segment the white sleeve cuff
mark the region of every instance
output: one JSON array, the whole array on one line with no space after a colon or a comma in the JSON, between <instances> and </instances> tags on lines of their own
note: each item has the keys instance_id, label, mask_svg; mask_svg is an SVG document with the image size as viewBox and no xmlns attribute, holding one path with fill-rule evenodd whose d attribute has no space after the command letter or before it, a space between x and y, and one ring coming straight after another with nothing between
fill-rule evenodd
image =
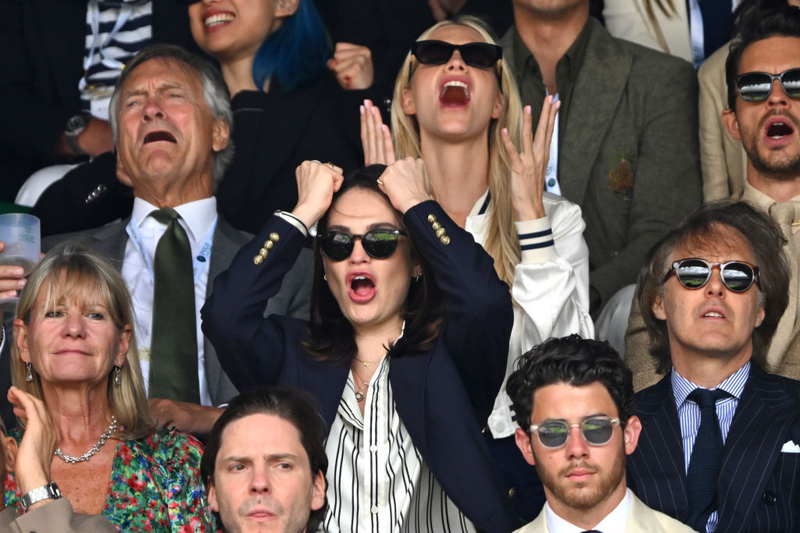
<instances>
[{"instance_id":1,"label":"white sleeve cuff","mask_svg":"<svg viewBox=\"0 0 800 533\"><path fill-rule=\"evenodd\" d=\"M304 223L298 218L290 213L283 211L279 210L275 212L275 215L290 223L300 231L306 238L308 235L308 230Z\"/></svg>"},{"instance_id":2,"label":"white sleeve cuff","mask_svg":"<svg viewBox=\"0 0 800 533\"><path fill-rule=\"evenodd\" d=\"M521 253L521 261L523 264L530 263L538 263L557 260L558 256L555 250L552 230L549 218L546 216L539 219L527 221L515 222L516 230L520 241Z\"/></svg>"}]
</instances>

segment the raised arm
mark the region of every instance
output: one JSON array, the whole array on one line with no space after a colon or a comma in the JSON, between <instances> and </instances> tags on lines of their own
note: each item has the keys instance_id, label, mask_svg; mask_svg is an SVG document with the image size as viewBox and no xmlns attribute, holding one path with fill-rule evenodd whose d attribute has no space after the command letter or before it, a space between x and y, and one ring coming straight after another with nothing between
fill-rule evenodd
<instances>
[{"instance_id":1,"label":"raised arm","mask_svg":"<svg viewBox=\"0 0 800 533\"><path fill-rule=\"evenodd\" d=\"M431 197L424 163L420 159L406 158L391 165L381 177L382 187L388 194L395 208L404 213L404 222L417 248L434 273L436 283L446 296L446 315L441 334L475 408L479 411L490 409L503 380L513 317L509 287L497 278L492 259L468 232L458 226Z\"/></svg>"},{"instance_id":2,"label":"raised arm","mask_svg":"<svg viewBox=\"0 0 800 533\"><path fill-rule=\"evenodd\" d=\"M294 264L303 247L307 231L324 213L330 204L333 193L341 185L342 171L332 165L306 161L297 169L299 199L291 217L273 215L254 239L239 251L228 270L222 273L215 279L213 292L201 311L203 332L215 347L222 367L238 389L243 390L277 381L283 365L283 354L288 350L287 341L296 341L305 327L305 321L272 315L264 319L264 306L278 291L285 275Z\"/></svg>"}]
</instances>

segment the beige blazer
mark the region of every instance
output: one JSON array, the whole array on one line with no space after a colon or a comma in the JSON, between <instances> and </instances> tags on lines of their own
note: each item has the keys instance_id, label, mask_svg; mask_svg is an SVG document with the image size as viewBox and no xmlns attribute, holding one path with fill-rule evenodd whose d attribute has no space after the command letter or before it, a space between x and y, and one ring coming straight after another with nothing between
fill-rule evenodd
<instances>
[{"instance_id":1,"label":"beige blazer","mask_svg":"<svg viewBox=\"0 0 800 533\"><path fill-rule=\"evenodd\" d=\"M703 182L703 198L704 202L725 198L741 193L746 177L747 157L741 142L733 138L724 127L721 118L722 111L728 107L725 65L731 43L727 43L705 60L698 71L699 89L699 124L701 163Z\"/></svg>"},{"instance_id":2,"label":"beige blazer","mask_svg":"<svg viewBox=\"0 0 800 533\"><path fill-rule=\"evenodd\" d=\"M678 521L648 507L631 492L632 498L631 509L624 533L693 533L692 529ZM545 516L544 508L534 521L515 531L515 533L550 533Z\"/></svg>"},{"instance_id":3,"label":"beige blazer","mask_svg":"<svg viewBox=\"0 0 800 533\"><path fill-rule=\"evenodd\" d=\"M0 513L0 533L46 532L51 533L116 533L116 529L107 518L101 515L84 515L74 513L70 502L65 498L61 498L19 517L13 508L7 508Z\"/></svg>"},{"instance_id":4,"label":"beige blazer","mask_svg":"<svg viewBox=\"0 0 800 533\"><path fill-rule=\"evenodd\" d=\"M692 54L687 10L685 0L673 0L676 12L668 17L653 1L652 5L655 18L655 24L648 16L645 5L646 0L605 0L603 14L606 28L612 36L630 41L692 62Z\"/></svg>"}]
</instances>

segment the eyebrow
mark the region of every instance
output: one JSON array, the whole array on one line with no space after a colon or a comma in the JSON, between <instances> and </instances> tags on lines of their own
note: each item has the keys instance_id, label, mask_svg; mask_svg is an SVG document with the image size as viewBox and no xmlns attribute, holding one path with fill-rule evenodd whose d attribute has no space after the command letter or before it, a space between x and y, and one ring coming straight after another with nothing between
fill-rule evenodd
<instances>
[{"instance_id":1,"label":"eyebrow","mask_svg":"<svg viewBox=\"0 0 800 533\"><path fill-rule=\"evenodd\" d=\"M157 92L160 91L175 89L177 88L181 89L185 89L186 85L179 82L171 81L165 81L156 87ZM122 94L121 100L124 100L136 96L147 94L147 90L143 88L133 88L129 90L125 90Z\"/></svg>"},{"instance_id":2,"label":"eyebrow","mask_svg":"<svg viewBox=\"0 0 800 533\"><path fill-rule=\"evenodd\" d=\"M294 454L288 453L279 453L275 454L268 454L266 457L269 462L272 462L284 460L298 460L299 456ZM229 462L252 463L254 460L252 456L229 456L222 459L223 462Z\"/></svg>"}]
</instances>

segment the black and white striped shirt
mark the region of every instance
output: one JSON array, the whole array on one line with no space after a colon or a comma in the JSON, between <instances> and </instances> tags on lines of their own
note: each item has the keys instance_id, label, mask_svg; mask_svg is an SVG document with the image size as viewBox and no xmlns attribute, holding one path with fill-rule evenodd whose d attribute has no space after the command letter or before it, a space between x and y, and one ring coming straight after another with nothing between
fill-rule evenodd
<instances>
[{"instance_id":1,"label":"black and white striped shirt","mask_svg":"<svg viewBox=\"0 0 800 533\"><path fill-rule=\"evenodd\" d=\"M152 1L116 7L99 4L96 0L90 0L87 5L85 36L85 55L83 59L84 78L79 83L81 98L81 110L90 113L103 120L108 120L107 111L107 105L123 66L135 55L152 41Z\"/></svg>"},{"instance_id":2,"label":"black and white striped shirt","mask_svg":"<svg viewBox=\"0 0 800 533\"><path fill-rule=\"evenodd\" d=\"M445 532L474 533L475 528L446 495L414 445L396 409L388 376L390 360L384 356L367 387L364 415L360 410L355 394L353 375L349 375L326 445L326 451L329 459L327 496L330 507L322 528L329 533L436 533Z\"/></svg>"}]
</instances>

